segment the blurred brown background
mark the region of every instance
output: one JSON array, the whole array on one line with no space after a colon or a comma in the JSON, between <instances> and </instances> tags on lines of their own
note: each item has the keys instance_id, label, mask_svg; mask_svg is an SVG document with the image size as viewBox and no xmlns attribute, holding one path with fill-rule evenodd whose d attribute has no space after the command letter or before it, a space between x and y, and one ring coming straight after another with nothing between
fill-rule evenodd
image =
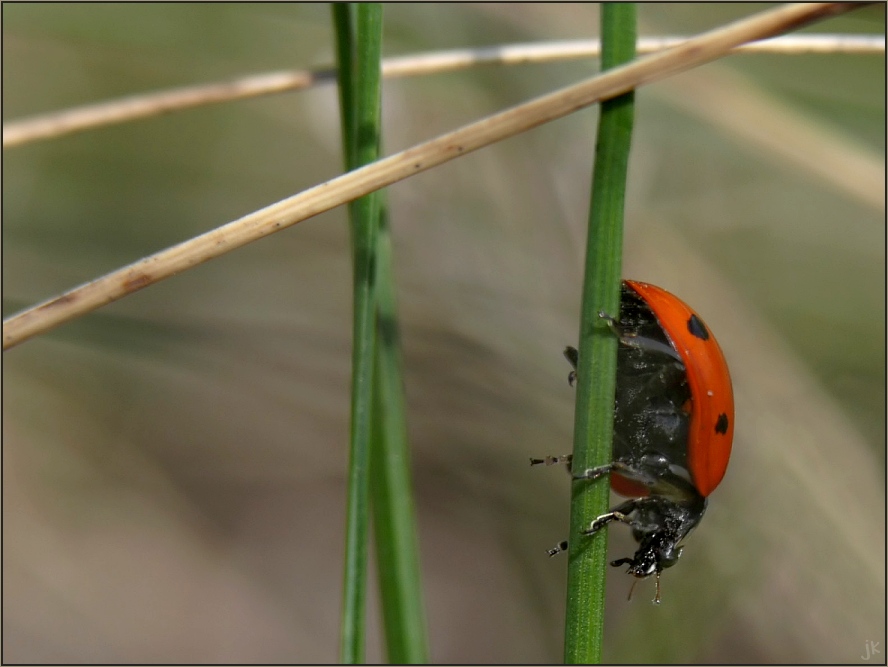
<instances>
[{"instance_id":1,"label":"blurred brown background","mask_svg":"<svg viewBox=\"0 0 888 667\"><path fill-rule=\"evenodd\" d=\"M338 660L350 352L350 267L344 210L336 210L151 288L3 354L3 659L9 662L330 662ZM881 55L739 55L639 91L631 164L624 274L664 286L694 305L716 332L732 367L738 406L733 464L679 565L663 575L663 605L652 607L653 582L642 582L628 604L629 576L613 571L606 624L608 662L865 662L868 641L885 643L885 63ZM553 662L561 660L565 559L547 559L544 550L567 535L567 481L562 471L527 467L528 456L570 451L574 399L561 349L576 338L595 111L591 109L459 160L390 188L422 558L433 658L437 662ZM184 112L3 151L3 306L5 315L340 173L336 91L330 87ZM3 121L127 94L332 62L331 20L326 5L246 4L4 4L3 9ZM576 62L486 69L387 82L384 97L387 154L595 72L597 63ZM385 53L597 36L596 5L406 5L386 6ZM759 5L640 5L641 35L691 34L756 11ZM885 33L884 7L874 6L813 28L819 32ZM368 660L382 660L373 596ZM631 550L631 538L618 528L610 534L615 558Z\"/></svg>"}]
</instances>

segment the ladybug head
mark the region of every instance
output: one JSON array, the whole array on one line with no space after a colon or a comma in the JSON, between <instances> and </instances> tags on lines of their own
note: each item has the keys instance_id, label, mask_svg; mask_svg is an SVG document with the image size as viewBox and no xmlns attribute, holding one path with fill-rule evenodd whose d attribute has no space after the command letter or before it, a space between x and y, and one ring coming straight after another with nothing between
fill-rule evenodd
<instances>
[{"instance_id":1,"label":"ladybug head","mask_svg":"<svg viewBox=\"0 0 888 667\"><path fill-rule=\"evenodd\" d=\"M661 600L660 591L660 575L663 569L674 565L680 557L683 547L676 545L676 540L665 531L656 531L645 538L632 558L623 558L612 561L610 565L617 567L625 564L629 566L627 573L636 577L636 581L654 575L656 576L656 593L653 603L659 605ZM631 599L635 584L633 583L627 599Z\"/></svg>"},{"instance_id":2,"label":"ladybug head","mask_svg":"<svg viewBox=\"0 0 888 667\"><path fill-rule=\"evenodd\" d=\"M705 509L706 503L702 497L697 501L692 500L684 504L654 496L635 502L638 522L634 524L633 534L639 545L633 557L611 561L612 566L628 565L628 573L639 579L656 575L656 589L655 604L660 604L660 576L663 570L677 564L684 547L679 544L697 524ZM629 598L633 594L630 588Z\"/></svg>"},{"instance_id":3,"label":"ladybug head","mask_svg":"<svg viewBox=\"0 0 888 667\"><path fill-rule=\"evenodd\" d=\"M682 552L681 543L699 522L706 508L706 499L696 494L690 495L679 502L661 495L653 495L626 503L631 505L633 514L632 521L633 535L638 544L636 552L632 558L624 558L613 561L611 566L629 565L628 573L638 578L645 578L654 574L659 575L663 570L676 564Z\"/></svg>"},{"instance_id":4,"label":"ladybug head","mask_svg":"<svg viewBox=\"0 0 888 667\"><path fill-rule=\"evenodd\" d=\"M675 532L666 529L649 532L643 536L636 552L632 558L623 558L612 561L611 566L618 567L625 564L629 566L627 573L639 578L645 578L654 574L659 575L666 568L673 566L678 560L684 547L678 546Z\"/></svg>"}]
</instances>

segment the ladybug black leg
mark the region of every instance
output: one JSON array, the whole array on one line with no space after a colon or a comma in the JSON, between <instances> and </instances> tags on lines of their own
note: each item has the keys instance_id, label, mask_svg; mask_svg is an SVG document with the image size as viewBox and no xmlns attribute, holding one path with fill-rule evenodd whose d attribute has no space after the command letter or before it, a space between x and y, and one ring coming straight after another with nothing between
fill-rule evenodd
<instances>
[{"instance_id":1,"label":"ladybug black leg","mask_svg":"<svg viewBox=\"0 0 888 667\"><path fill-rule=\"evenodd\" d=\"M559 543L553 548L546 551L550 557L557 555L562 552L566 552L568 547L568 541L563 541Z\"/></svg>"},{"instance_id":2,"label":"ladybug black leg","mask_svg":"<svg viewBox=\"0 0 888 667\"><path fill-rule=\"evenodd\" d=\"M617 462L607 464L597 467L588 469L582 472L573 475L573 479L580 480L594 481L608 474L614 470Z\"/></svg>"},{"instance_id":3,"label":"ladybug black leg","mask_svg":"<svg viewBox=\"0 0 888 667\"><path fill-rule=\"evenodd\" d=\"M564 462L569 473L572 460L572 455L561 455L559 456L547 456L541 459L535 458L530 458L530 462L531 466L538 465L544 465L548 466ZM547 550L548 555L552 557L560 553L567 551L568 545L568 541L562 541L552 548Z\"/></svg>"},{"instance_id":4,"label":"ladybug black leg","mask_svg":"<svg viewBox=\"0 0 888 667\"><path fill-rule=\"evenodd\" d=\"M609 329L619 338L622 338L624 334L620 325L618 321L614 318L603 311L599 311L598 315L600 319L604 320Z\"/></svg>"},{"instance_id":5,"label":"ladybug black leg","mask_svg":"<svg viewBox=\"0 0 888 667\"><path fill-rule=\"evenodd\" d=\"M564 356L574 369L569 373L568 380L570 386L572 387L577 377L578 353L577 349L571 346L566 346L563 352Z\"/></svg>"},{"instance_id":6,"label":"ladybug black leg","mask_svg":"<svg viewBox=\"0 0 888 667\"><path fill-rule=\"evenodd\" d=\"M575 480L582 480L593 481L598 479L603 476L614 472L621 473L628 478L635 479L638 475L637 471L632 467L621 461L614 461L611 463L588 469L582 472L572 475Z\"/></svg>"},{"instance_id":7,"label":"ladybug black leg","mask_svg":"<svg viewBox=\"0 0 888 667\"><path fill-rule=\"evenodd\" d=\"M619 511L615 510L597 517L591 524L589 528L581 532L587 535L591 535L597 532L609 523L615 520L631 525L633 522L627 515Z\"/></svg>"},{"instance_id":8,"label":"ladybug black leg","mask_svg":"<svg viewBox=\"0 0 888 667\"><path fill-rule=\"evenodd\" d=\"M617 337L620 343L626 346L650 352L663 354L672 358L683 364L681 357L678 352L669 345L658 340L644 336L640 336L631 331L626 331L617 319L600 310L598 314L600 319L604 320L608 327Z\"/></svg>"},{"instance_id":9,"label":"ladybug black leg","mask_svg":"<svg viewBox=\"0 0 888 667\"><path fill-rule=\"evenodd\" d=\"M561 455L559 456L547 456L541 459L534 458L530 457L530 465L532 466L541 464L548 466L564 462L569 470L572 460L572 455Z\"/></svg>"}]
</instances>

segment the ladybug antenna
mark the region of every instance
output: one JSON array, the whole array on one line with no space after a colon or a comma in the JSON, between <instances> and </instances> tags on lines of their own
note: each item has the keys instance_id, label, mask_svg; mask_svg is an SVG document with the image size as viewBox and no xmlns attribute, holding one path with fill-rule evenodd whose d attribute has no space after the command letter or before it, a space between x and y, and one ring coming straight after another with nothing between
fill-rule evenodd
<instances>
[{"instance_id":1,"label":"ladybug antenna","mask_svg":"<svg viewBox=\"0 0 888 667\"><path fill-rule=\"evenodd\" d=\"M656 592L655 597L652 603L656 605L661 605L661 593L660 578L661 572L658 570L655 574L656 580ZM627 597L627 601L631 601L635 587L642 578L635 578L630 589ZM550 550L550 555L554 555L558 551Z\"/></svg>"},{"instance_id":2,"label":"ladybug antenna","mask_svg":"<svg viewBox=\"0 0 888 667\"><path fill-rule=\"evenodd\" d=\"M634 579L628 595L627 597L627 601L631 601L635 586L636 586L639 580L638 578Z\"/></svg>"}]
</instances>

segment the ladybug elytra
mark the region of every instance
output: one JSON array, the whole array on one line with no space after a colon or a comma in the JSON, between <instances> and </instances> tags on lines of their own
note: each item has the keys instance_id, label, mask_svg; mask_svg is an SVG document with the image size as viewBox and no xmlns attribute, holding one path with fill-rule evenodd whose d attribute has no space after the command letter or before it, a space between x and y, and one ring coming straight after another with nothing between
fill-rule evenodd
<instances>
[{"instance_id":1,"label":"ladybug elytra","mask_svg":"<svg viewBox=\"0 0 888 667\"><path fill-rule=\"evenodd\" d=\"M613 462L583 471L572 471L574 479L593 481L610 474L611 489L629 499L594 520L584 534L593 534L614 520L629 525L639 546L633 557L614 560L612 566L628 565L628 573L638 578L657 576L657 591L655 602L659 602L659 578L663 569L675 565L683 548L681 543L700 522L707 506L707 497L721 483L730 457L734 422L733 395L729 371L721 349L702 319L680 299L657 286L625 279L621 287L621 308L619 321L599 313L619 339L614 416ZM568 378L571 383L576 376L578 351L569 346L564 353L574 369ZM531 464L571 463L570 455L531 460ZM565 541L548 553L554 555L566 549Z\"/></svg>"}]
</instances>

